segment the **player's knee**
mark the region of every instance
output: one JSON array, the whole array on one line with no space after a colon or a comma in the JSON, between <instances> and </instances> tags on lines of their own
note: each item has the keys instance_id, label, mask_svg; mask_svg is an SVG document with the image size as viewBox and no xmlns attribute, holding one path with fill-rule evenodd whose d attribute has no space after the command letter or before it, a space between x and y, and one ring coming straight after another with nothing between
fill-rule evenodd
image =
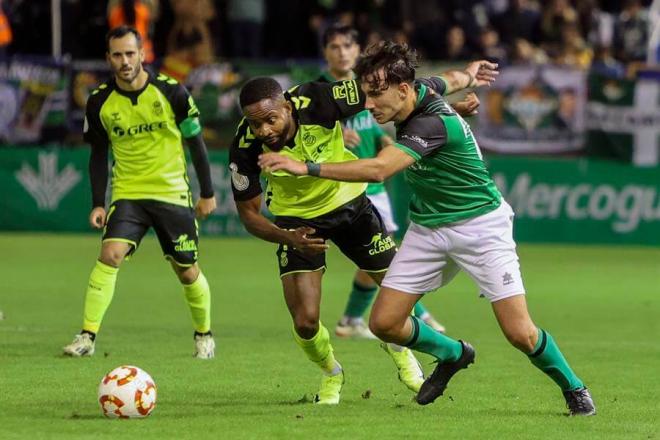
<instances>
[{"instance_id":1,"label":"player's knee","mask_svg":"<svg viewBox=\"0 0 660 440\"><path fill-rule=\"evenodd\" d=\"M400 326L395 322L390 319L380 316L377 314L371 314L369 321L369 327L372 333L385 342L389 342L398 339L396 338Z\"/></svg>"},{"instance_id":2,"label":"player's knee","mask_svg":"<svg viewBox=\"0 0 660 440\"><path fill-rule=\"evenodd\" d=\"M536 341L537 336L537 332L536 328L517 328L504 333L508 341L515 347L521 351L525 353L530 353L533 351Z\"/></svg>"},{"instance_id":3,"label":"player's knee","mask_svg":"<svg viewBox=\"0 0 660 440\"><path fill-rule=\"evenodd\" d=\"M114 267L119 267L123 261L126 256L126 253L119 249L111 248L107 248L102 250L99 260L100 261L105 264Z\"/></svg>"},{"instance_id":4,"label":"player's knee","mask_svg":"<svg viewBox=\"0 0 660 440\"><path fill-rule=\"evenodd\" d=\"M318 315L310 314L298 314L294 319L294 328L297 334L301 337L305 339L310 339L314 337L317 333L319 328L319 320Z\"/></svg>"},{"instance_id":5,"label":"player's knee","mask_svg":"<svg viewBox=\"0 0 660 440\"><path fill-rule=\"evenodd\" d=\"M175 271L179 279L182 284L190 284L194 283L197 279L199 275L200 271L196 265L189 267L183 267L179 266L175 267Z\"/></svg>"}]
</instances>

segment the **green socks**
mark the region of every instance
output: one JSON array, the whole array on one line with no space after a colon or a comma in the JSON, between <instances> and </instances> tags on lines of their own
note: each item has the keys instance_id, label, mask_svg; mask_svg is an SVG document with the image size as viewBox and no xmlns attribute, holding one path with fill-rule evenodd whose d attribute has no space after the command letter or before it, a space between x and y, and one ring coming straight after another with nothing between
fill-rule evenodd
<instances>
[{"instance_id":1,"label":"green socks","mask_svg":"<svg viewBox=\"0 0 660 440\"><path fill-rule=\"evenodd\" d=\"M183 285L185 298L189 306L195 331L199 333L207 333L210 331L211 321L210 314L211 300L210 289L207 281L201 270L197 279L191 284Z\"/></svg>"},{"instance_id":2,"label":"green socks","mask_svg":"<svg viewBox=\"0 0 660 440\"><path fill-rule=\"evenodd\" d=\"M370 306L377 292L378 286L368 287L354 282L344 313L344 316L351 318L361 318Z\"/></svg>"},{"instance_id":3,"label":"green socks","mask_svg":"<svg viewBox=\"0 0 660 440\"><path fill-rule=\"evenodd\" d=\"M339 365L335 359L330 341L328 330L319 321L319 330L315 336L310 339L303 339L293 330L294 341L300 346L310 360L319 366L325 374L330 375L337 374L340 369Z\"/></svg>"},{"instance_id":4,"label":"green socks","mask_svg":"<svg viewBox=\"0 0 660 440\"><path fill-rule=\"evenodd\" d=\"M425 306L420 302L422 301L418 301L415 305L413 311L413 315L419 318L424 319L426 315L429 315L429 313Z\"/></svg>"},{"instance_id":5,"label":"green socks","mask_svg":"<svg viewBox=\"0 0 660 440\"><path fill-rule=\"evenodd\" d=\"M440 362L452 362L458 360L462 354L462 346L460 342L438 332L429 326L420 319L415 316L410 317L413 328L409 341L404 345L414 350L429 354L435 357Z\"/></svg>"},{"instance_id":6,"label":"green socks","mask_svg":"<svg viewBox=\"0 0 660 440\"><path fill-rule=\"evenodd\" d=\"M84 317L82 330L96 334L99 330L104 315L112 299L114 292L118 269L103 263L97 260L90 276L85 298L84 307Z\"/></svg>"},{"instance_id":7,"label":"green socks","mask_svg":"<svg viewBox=\"0 0 660 440\"><path fill-rule=\"evenodd\" d=\"M564 391L574 390L583 387L584 385L571 369L567 362L551 335L540 328L538 330L538 340L531 354L528 355L530 362L546 374Z\"/></svg>"}]
</instances>

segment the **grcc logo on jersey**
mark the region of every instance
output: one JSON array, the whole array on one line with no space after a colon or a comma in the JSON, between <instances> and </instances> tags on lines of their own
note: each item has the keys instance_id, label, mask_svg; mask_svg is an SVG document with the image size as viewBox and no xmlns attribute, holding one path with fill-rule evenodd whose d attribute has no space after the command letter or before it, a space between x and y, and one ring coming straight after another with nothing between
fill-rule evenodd
<instances>
[{"instance_id":1,"label":"grcc logo on jersey","mask_svg":"<svg viewBox=\"0 0 660 440\"><path fill-rule=\"evenodd\" d=\"M160 121L144 124L140 124L132 126L125 130L118 126L115 126L112 130L114 135L119 137L123 136L127 134L131 136L145 132L152 132L163 129L167 127L167 121Z\"/></svg>"}]
</instances>

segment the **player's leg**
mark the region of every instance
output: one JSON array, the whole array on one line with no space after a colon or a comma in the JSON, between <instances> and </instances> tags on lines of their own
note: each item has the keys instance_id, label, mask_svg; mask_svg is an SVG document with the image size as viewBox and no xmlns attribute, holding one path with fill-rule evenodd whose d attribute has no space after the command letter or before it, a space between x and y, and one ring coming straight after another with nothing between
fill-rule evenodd
<instances>
[{"instance_id":1,"label":"player's leg","mask_svg":"<svg viewBox=\"0 0 660 440\"><path fill-rule=\"evenodd\" d=\"M295 341L309 359L321 369L323 373L320 389L315 398L315 403L324 404L339 404L340 395L344 380L343 368L335 358L328 330L319 320L320 313L321 283L324 268L310 272L294 272L282 276L282 282L285 300L293 321L293 335Z\"/></svg>"},{"instance_id":2,"label":"player's leg","mask_svg":"<svg viewBox=\"0 0 660 440\"><path fill-rule=\"evenodd\" d=\"M497 210L471 220L447 233L454 246L452 255L460 267L468 273L479 286L480 294L489 299L499 324L505 336L510 343L528 356L532 363L551 378L561 389L572 414L592 415L596 413L592 400L582 381L577 377L568 364L551 335L544 330L537 328L530 317L527 308L523 283L513 237L513 213L509 205L504 202Z\"/></svg>"},{"instance_id":3,"label":"player's leg","mask_svg":"<svg viewBox=\"0 0 660 440\"><path fill-rule=\"evenodd\" d=\"M320 321L321 280L326 267L325 253L311 255L305 254L296 249L280 244L277 251L279 269L285 300L293 322L293 339L303 351L309 360L318 366L322 372L321 384L313 402L320 404L338 404L344 381L344 371L335 358L328 330ZM325 219L324 221L304 220L288 217L279 217L274 221L280 228L289 229L305 226L315 228L317 236L326 238L325 227L332 224L332 219Z\"/></svg>"},{"instance_id":4,"label":"player's leg","mask_svg":"<svg viewBox=\"0 0 660 440\"><path fill-rule=\"evenodd\" d=\"M207 280L197 263L198 255L198 236L197 225L192 208L154 201L148 201L147 207L163 253L170 262L182 286L184 297L189 307L193 324L195 348L194 357L201 359L210 359L214 357L215 343L211 330L211 294L209 285Z\"/></svg>"},{"instance_id":5,"label":"player's leg","mask_svg":"<svg viewBox=\"0 0 660 440\"><path fill-rule=\"evenodd\" d=\"M507 340L515 347L527 355L532 364L549 376L560 388L566 400L571 415L593 415L596 411L589 392L582 381L573 371L563 355L553 337L545 330L536 327L529 316L525 296L521 294L505 298L492 303L492 307L499 324Z\"/></svg>"},{"instance_id":6,"label":"player's leg","mask_svg":"<svg viewBox=\"0 0 660 440\"><path fill-rule=\"evenodd\" d=\"M149 226L149 219L141 206L137 202L125 200L118 200L110 207L102 240L100 254L90 275L84 301L84 310L82 331L74 339L72 343L64 347L64 354L76 357L93 355L95 339L114 294L116 278L120 265L127 256L134 252Z\"/></svg>"},{"instance_id":7,"label":"player's leg","mask_svg":"<svg viewBox=\"0 0 660 440\"><path fill-rule=\"evenodd\" d=\"M342 317L337 324L335 328L335 334L340 337L349 338L375 339L375 337L368 328L364 321L364 315L371 305L379 287L366 272L357 269L353 282L351 291Z\"/></svg>"},{"instance_id":8,"label":"player's leg","mask_svg":"<svg viewBox=\"0 0 660 440\"><path fill-rule=\"evenodd\" d=\"M388 234L381 218L370 202L366 197L361 197L351 204L349 216L350 220L348 228L340 228L334 232L331 238L342 252L346 255L362 270L367 273L374 283L380 284L396 253L396 245L392 236ZM423 382L423 372L419 363L412 352L408 348L393 344L384 343L380 345L392 358L398 370L398 376L402 383L412 391L417 392Z\"/></svg>"},{"instance_id":9,"label":"player's leg","mask_svg":"<svg viewBox=\"0 0 660 440\"><path fill-rule=\"evenodd\" d=\"M412 223L407 231L400 248L382 282L382 286L371 313L370 328L380 338L386 341L404 346L414 350L429 354L438 360L434 371L421 386L417 398L418 403L425 404L430 403L443 393L449 381L454 374L474 361L474 351L469 344L449 338L431 327L419 318L410 315L415 305L424 293L433 291L451 281L458 271L458 267L447 255L446 243L437 231Z\"/></svg>"}]
</instances>

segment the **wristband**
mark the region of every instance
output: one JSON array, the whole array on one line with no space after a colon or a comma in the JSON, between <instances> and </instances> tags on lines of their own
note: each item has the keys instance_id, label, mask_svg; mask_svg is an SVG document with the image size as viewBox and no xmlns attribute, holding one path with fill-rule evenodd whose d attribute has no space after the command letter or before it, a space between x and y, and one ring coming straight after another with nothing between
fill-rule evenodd
<instances>
[{"instance_id":1,"label":"wristband","mask_svg":"<svg viewBox=\"0 0 660 440\"><path fill-rule=\"evenodd\" d=\"M320 164L311 162L307 162L306 165L307 167L307 171L308 175L313 176L320 176L321 166Z\"/></svg>"}]
</instances>

